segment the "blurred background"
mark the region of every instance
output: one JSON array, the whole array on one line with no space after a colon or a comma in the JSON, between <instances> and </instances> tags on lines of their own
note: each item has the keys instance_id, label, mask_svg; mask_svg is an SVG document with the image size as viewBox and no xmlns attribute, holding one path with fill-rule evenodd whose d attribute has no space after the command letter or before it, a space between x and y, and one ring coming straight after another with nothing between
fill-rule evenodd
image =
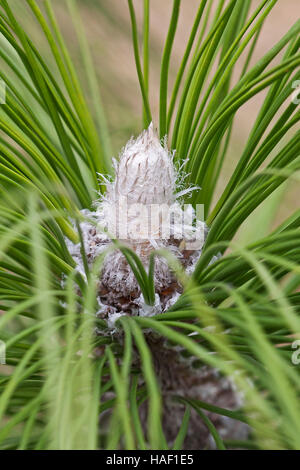
<instances>
[{"instance_id":1,"label":"blurred background","mask_svg":"<svg viewBox=\"0 0 300 470\"><path fill-rule=\"evenodd\" d=\"M142 101L135 66L131 36L131 28L127 0L77 0L77 4L91 50L111 139L113 156L117 157L121 148L132 135L137 135L142 129ZM150 0L150 101L154 122L158 115L160 68L161 58L171 13L173 0ZM265 22L254 52L250 66L266 53L288 30L300 16L300 0L279 0ZM215 196L216 199L229 178L245 144L265 94L264 91L241 108L235 121L227 162L223 169L223 174ZM267 224L276 225L292 211L300 195L297 183L290 182L275 193L265 204L269 205L269 210L264 211L264 218L269 212L269 221L264 220L264 228L260 233L259 211L250 219L246 228L247 238L263 236ZM172 59L170 66L169 87L170 92L187 43L188 37L200 0L182 0L178 27L173 48ZM51 0L59 23L70 52L86 90L88 90L87 81L79 45L66 0ZM23 0L14 0L16 6L22 10L23 20L31 34L39 41L41 55L51 62L49 47L36 21L24 5ZM139 30L141 34L143 21L143 0L134 0ZM248 47L236 67L233 83L240 77ZM212 19L219 1L213 0L210 17ZM252 0L252 11L260 4L260 0ZM38 0L39 7L43 8L43 0ZM253 224L253 235L249 225Z\"/></svg>"}]
</instances>

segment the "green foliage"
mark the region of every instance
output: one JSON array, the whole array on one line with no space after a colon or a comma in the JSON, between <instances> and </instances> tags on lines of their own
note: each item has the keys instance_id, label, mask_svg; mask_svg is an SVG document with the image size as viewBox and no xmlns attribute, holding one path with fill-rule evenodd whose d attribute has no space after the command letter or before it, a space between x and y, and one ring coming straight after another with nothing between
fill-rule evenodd
<instances>
[{"instance_id":1,"label":"green foliage","mask_svg":"<svg viewBox=\"0 0 300 470\"><path fill-rule=\"evenodd\" d=\"M1 368L0 383L0 446L4 449L26 449L167 448L162 425L162 400L144 330L150 328L194 358L194 365L209 364L230 376L234 374L246 400L244 410L231 411L182 396L174 396L174 401L187 406L173 449L181 448L189 425L190 409L195 409L210 431L218 448L232 447L300 449L300 368L291 363L293 335L300 335L300 287L299 208L274 231L242 248L234 238L241 225L260 207L262 221L270 206L260 205L285 182L299 181L299 131L295 131L300 115L296 104L289 101L293 82L300 78L300 20L257 63L250 67L252 54L262 26L277 0L265 0L252 12L251 1L218 1L214 19L210 19L211 1L199 0L199 6L182 61L169 98L169 68L181 1L175 0L162 56L159 113L160 137L167 133L178 162L184 163L189 176L187 183L200 186L203 190L194 192L192 203L204 203L210 230L203 254L191 280L181 274L185 292L167 313L150 318L122 317L116 325L124 334L124 346L107 333L105 321L96 318L96 286L103 257L97 261L90 273L86 262L86 279L74 270L74 262L67 249L65 240L82 241L80 230L74 230L71 220L80 220L79 209L90 208L98 187L97 172L111 172L111 144L94 67L75 0L67 0L71 19L76 27L94 109L90 109L61 32L50 0L45 0L43 9L33 0L23 2L36 20L49 46L53 68L39 52L39 44L22 25L21 11L3 0L0 9L0 35L1 77L7 84L7 102L0 107L0 299L1 304L0 337L6 343L7 365ZM216 186L228 157L228 146L235 117L239 109L264 89L266 94L248 139L229 181L215 206L211 208ZM141 60L138 31L133 0L128 0L134 51L143 104L144 126L152 120L149 98L149 1L144 1L143 56ZM252 433L247 442L223 442L203 409L250 424ZM116 243L116 249L122 248L149 305L154 303L153 263L147 273L137 255ZM138 409L146 400L149 406L147 433L142 429ZM235 82L235 66L244 59L242 76ZM110 409L109 423L101 417L99 426L99 413ZM211 265L211 257L219 252L225 255ZM135 366L132 356L138 353L141 366ZM96 326L100 335L92 334Z\"/></svg>"}]
</instances>

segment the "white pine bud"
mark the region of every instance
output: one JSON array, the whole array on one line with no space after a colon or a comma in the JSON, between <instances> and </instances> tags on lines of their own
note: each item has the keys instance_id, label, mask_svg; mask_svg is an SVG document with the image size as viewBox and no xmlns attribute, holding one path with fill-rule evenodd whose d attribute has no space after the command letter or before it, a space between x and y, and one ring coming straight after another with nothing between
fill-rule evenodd
<instances>
[{"instance_id":1,"label":"white pine bud","mask_svg":"<svg viewBox=\"0 0 300 470\"><path fill-rule=\"evenodd\" d=\"M179 197L197 188L188 188L178 193L176 188L177 172L173 164L172 154L161 143L152 124L140 136L128 142L121 153L119 162L115 164L115 177L113 181L106 180L107 192L98 204L97 211L94 216L100 226L98 232L88 224L81 226L89 263L92 264L95 258L107 248L111 239L118 239L137 253L147 270L149 266L149 257L152 251L161 248L167 248L181 263L188 274L192 272L201 254L206 227L204 222L196 221L196 212L191 206L188 211L182 205ZM104 304L114 308L119 312L124 311L132 313L137 309L144 311L138 301L141 292L132 270L122 253L116 250L106 256L103 266L99 286L99 295ZM162 312L173 295L178 297L181 287L164 257L156 255L154 273L155 292L160 296L160 307ZM81 271L84 271L79 244L75 249L76 261ZM103 228L107 230L107 234L103 234Z\"/></svg>"},{"instance_id":2,"label":"white pine bud","mask_svg":"<svg viewBox=\"0 0 300 470\"><path fill-rule=\"evenodd\" d=\"M120 162L116 170L116 178L108 193L108 198L117 200L121 197L127 197L127 204L166 204L170 205L174 201L175 185L175 177L173 165L171 157L167 149L162 146L151 122L148 129L143 132L136 140L131 139L124 148L120 158Z\"/></svg>"}]
</instances>

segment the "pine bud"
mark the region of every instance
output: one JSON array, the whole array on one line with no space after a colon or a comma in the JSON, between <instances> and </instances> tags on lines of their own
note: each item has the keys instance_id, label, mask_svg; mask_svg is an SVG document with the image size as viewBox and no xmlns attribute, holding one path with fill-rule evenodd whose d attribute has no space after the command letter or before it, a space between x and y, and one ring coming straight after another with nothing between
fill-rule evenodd
<instances>
[{"instance_id":1,"label":"pine bud","mask_svg":"<svg viewBox=\"0 0 300 470\"><path fill-rule=\"evenodd\" d=\"M187 273L191 274L201 254L206 232L206 223L196 219L195 211L192 206L183 210L179 196L193 190L190 188L178 193L176 188L177 172L174 167L172 154L168 150L166 145L162 145L152 124L135 139L130 139L121 152L119 163L115 162L115 178L111 181L106 180L107 192L97 205L96 218L100 227L105 228L112 238L119 240L136 252L147 270L149 266L149 256L153 250L161 248L167 249L180 261ZM139 300L141 292L132 270L123 254L119 250L106 255L99 283L99 295L102 305L108 305L108 310L104 308L104 316L109 315L112 307L117 312L124 312L131 315L148 315L160 308L162 312L177 298L182 289L176 277L170 269L165 257L155 256L154 280L157 302L155 309L147 309ZM110 243L109 237L99 230L95 234L95 229L91 230L86 222L82 227L85 248L90 264ZM83 263L81 257L80 246L75 249L78 267L83 273Z\"/></svg>"},{"instance_id":2,"label":"pine bud","mask_svg":"<svg viewBox=\"0 0 300 470\"><path fill-rule=\"evenodd\" d=\"M108 194L108 198L116 201L122 196L127 198L128 205L137 203L144 204L166 204L170 205L174 201L175 185L175 175L172 160L167 149L162 146L155 131L152 122L148 129L143 132L136 140L131 139L124 148L120 158L120 162L116 170L116 175L115 182L112 187L113 193Z\"/></svg>"}]
</instances>

